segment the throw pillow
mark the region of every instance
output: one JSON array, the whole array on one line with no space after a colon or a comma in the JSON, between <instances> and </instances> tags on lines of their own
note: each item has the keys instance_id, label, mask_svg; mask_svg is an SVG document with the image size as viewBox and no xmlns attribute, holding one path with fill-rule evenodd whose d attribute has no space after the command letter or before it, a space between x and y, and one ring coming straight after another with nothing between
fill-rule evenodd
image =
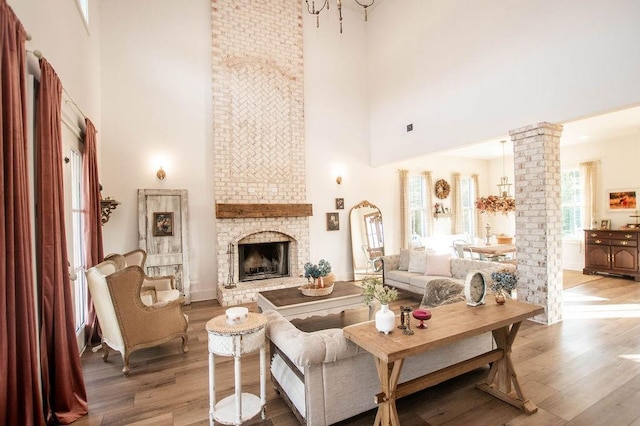
<instances>
[{"instance_id":1,"label":"throw pillow","mask_svg":"<svg viewBox=\"0 0 640 426\"><path fill-rule=\"evenodd\" d=\"M399 261L399 265L398 269L404 271L408 271L409 266L410 254L410 250L408 249L400 249Z\"/></svg>"},{"instance_id":2,"label":"throw pillow","mask_svg":"<svg viewBox=\"0 0 640 426\"><path fill-rule=\"evenodd\" d=\"M426 264L425 275L445 276L450 277L452 276L450 262L451 264L451 255L447 253L448 254L440 254L436 255L432 254L426 254Z\"/></svg>"},{"instance_id":3,"label":"throw pillow","mask_svg":"<svg viewBox=\"0 0 640 426\"><path fill-rule=\"evenodd\" d=\"M418 251L412 250L409 257L408 273L409 272L425 273L427 264L427 254L423 251Z\"/></svg>"}]
</instances>

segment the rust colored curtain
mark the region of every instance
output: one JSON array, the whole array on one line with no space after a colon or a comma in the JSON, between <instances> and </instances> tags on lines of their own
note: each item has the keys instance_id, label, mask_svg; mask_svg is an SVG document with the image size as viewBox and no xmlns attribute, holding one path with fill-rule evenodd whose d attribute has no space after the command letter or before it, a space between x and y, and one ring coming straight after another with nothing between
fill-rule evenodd
<instances>
[{"instance_id":1,"label":"rust colored curtain","mask_svg":"<svg viewBox=\"0 0 640 426\"><path fill-rule=\"evenodd\" d=\"M91 120L85 119L86 126L84 146L83 165L83 189L84 195L83 199L85 204L83 208L84 216L84 229L85 251L84 256L86 269L104 261L100 199L100 189L98 169L96 130ZM88 295L88 323L89 327L88 334L91 342L96 343L100 342L96 313L90 295Z\"/></svg>"},{"instance_id":2,"label":"rust colored curtain","mask_svg":"<svg viewBox=\"0 0 640 426\"><path fill-rule=\"evenodd\" d=\"M36 151L37 239L38 277L42 300L41 317L41 360L44 407L47 423L71 423L88 412L86 394L76 339L71 286L68 274L68 259L65 235L61 114L62 86L54 70L45 59L40 59L41 77L37 112Z\"/></svg>"},{"instance_id":3,"label":"rust colored curtain","mask_svg":"<svg viewBox=\"0 0 640 426\"><path fill-rule=\"evenodd\" d=\"M36 314L30 222L31 212L28 179L25 62L25 48L26 32L5 0L0 0L0 135L2 147L0 154L0 183L2 202L0 206L0 313L0 424L13 425L23 424L36 425L44 423L39 382Z\"/></svg>"}]
</instances>

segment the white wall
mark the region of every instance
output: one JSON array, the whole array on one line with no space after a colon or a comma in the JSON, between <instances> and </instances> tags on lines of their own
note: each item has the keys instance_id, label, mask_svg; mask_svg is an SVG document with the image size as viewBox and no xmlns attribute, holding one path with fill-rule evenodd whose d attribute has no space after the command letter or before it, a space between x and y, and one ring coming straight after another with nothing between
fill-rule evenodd
<instances>
[{"instance_id":1,"label":"white wall","mask_svg":"<svg viewBox=\"0 0 640 426\"><path fill-rule=\"evenodd\" d=\"M636 132L603 140L562 148L561 153L562 168L579 167L579 163L589 161L599 161L598 176L596 188L597 203L598 207L595 216L598 222L602 219L611 219L611 229L617 229L628 223L634 223L635 219L628 216L637 213L623 212L612 212L607 210L607 190L630 188L640 189L640 175L636 172L640 161L640 132ZM584 266L584 247L582 235L577 240L563 239L563 264L566 269L581 270ZM589 228L589 223L584 225Z\"/></svg>"},{"instance_id":2,"label":"white wall","mask_svg":"<svg viewBox=\"0 0 640 426\"><path fill-rule=\"evenodd\" d=\"M315 19L303 12L305 75L305 117L307 200L313 204L313 215L310 219L310 261L316 262L321 258L328 260L338 279L352 279L352 259L350 239L349 214L350 208L363 200L367 200L379 207L382 213L384 223L390 224L385 230L389 250L399 250L393 244L393 223L397 223L398 207L397 189L399 180L396 168L390 167L373 168L369 165L367 77L365 39L367 28L362 17L346 7L343 11L344 19L344 33L339 33L338 20L334 13L323 14L318 29ZM326 231L326 213L338 211L340 218L340 231ZM344 198L345 210L335 210L335 198ZM338 173L343 177L342 184L338 185L335 180Z\"/></svg>"},{"instance_id":3,"label":"white wall","mask_svg":"<svg viewBox=\"0 0 640 426\"><path fill-rule=\"evenodd\" d=\"M9 4L33 39L25 44L28 51L40 50L55 70L65 90L86 116L88 116L100 132L101 128L100 53L100 18L98 13L91 15L89 28L85 27L81 14L75 1L55 2L40 0L7 0ZM98 11L98 0L90 0L89 5L91 11ZM98 141L102 136L98 134Z\"/></svg>"},{"instance_id":4,"label":"white wall","mask_svg":"<svg viewBox=\"0 0 640 426\"><path fill-rule=\"evenodd\" d=\"M370 122L372 164L383 164L468 143L500 136L513 129L543 121L559 123L640 103L640 86L636 83L640 64L640 25L640 1L572 0L559 2L554 0L525 1L495 0L465 1L405 0L400 7L395 1L382 2L370 15L368 31ZM414 123L414 132L406 133L406 123Z\"/></svg>"},{"instance_id":5,"label":"white wall","mask_svg":"<svg viewBox=\"0 0 640 426\"><path fill-rule=\"evenodd\" d=\"M104 252L124 252L138 247L138 222L137 189L184 189L188 191L189 234L192 300L214 298L216 274L213 179L210 0L148 0L111 0L101 3L102 47L103 128L101 134L103 145L102 173L103 193L122 202L104 228ZM161 164L168 175L162 183L154 175Z\"/></svg>"}]
</instances>

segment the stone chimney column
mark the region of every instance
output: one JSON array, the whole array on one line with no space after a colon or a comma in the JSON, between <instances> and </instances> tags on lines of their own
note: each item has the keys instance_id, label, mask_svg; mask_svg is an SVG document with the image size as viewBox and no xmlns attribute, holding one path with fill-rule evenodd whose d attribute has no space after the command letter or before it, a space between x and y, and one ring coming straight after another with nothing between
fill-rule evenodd
<instances>
[{"instance_id":1,"label":"stone chimney column","mask_svg":"<svg viewBox=\"0 0 640 426\"><path fill-rule=\"evenodd\" d=\"M545 306L545 314L534 317L534 321L549 324L562 320L562 299L563 295L561 253L562 247L560 142L563 127L560 125L544 122L509 131L514 147L516 218L516 239L519 277L518 292L518 299Z\"/></svg>"}]
</instances>

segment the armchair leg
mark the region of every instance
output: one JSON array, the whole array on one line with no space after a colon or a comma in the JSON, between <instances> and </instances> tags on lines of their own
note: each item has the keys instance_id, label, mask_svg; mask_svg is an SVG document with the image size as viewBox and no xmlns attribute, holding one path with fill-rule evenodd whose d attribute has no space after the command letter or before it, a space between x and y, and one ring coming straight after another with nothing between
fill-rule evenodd
<instances>
[{"instance_id":1,"label":"armchair leg","mask_svg":"<svg viewBox=\"0 0 640 426\"><path fill-rule=\"evenodd\" d=\"M183 353L187 353L189 350L187 344L188 340L188 336L187 334L183 334L185 335L181 336L182 342L182 351Z\"/></svg>"},{"instance_id":2,"label":"armchair leg","mask_svg":"<svg viewBox=\"0 0 640 426\"><path fill-rule=\"evenodd\" d=\"M104 362L106 362L108 361L109 353L109 349L108 345L103 342L102 341L101 346L103 350L103 355L102 357Z\"/></svg>"},{"instance_id":3,"label":"armchair leg","mask_svg":"<svg viewBox=\"0 0 640 426\"><path fill-rule=\"evenodd\" d=\"M126 377L127 376L128 376L130 371L129 360L129 354L130 353L126 352L122 355L123 357L124 367L123 367L122 371Z\"/></svg>"}]
</instances>

